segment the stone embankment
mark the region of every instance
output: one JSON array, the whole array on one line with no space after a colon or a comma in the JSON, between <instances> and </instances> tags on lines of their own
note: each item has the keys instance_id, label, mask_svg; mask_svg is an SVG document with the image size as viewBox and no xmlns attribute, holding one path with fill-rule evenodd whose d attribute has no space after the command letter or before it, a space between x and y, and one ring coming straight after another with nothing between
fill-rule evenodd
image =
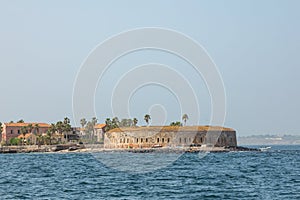
<instances>
[{"instance_id":1,"label":"stone embankment","mask_svg":"<svg viewBox=\"0 0 300 200\"><path fill-rule=\"evenodd\" d=\"M175 153L182 153L186 152L189 153L208 152L214 153L223 152L230 152L249 151L261 151L260 149L252 148L242 147L236 146L238 147L195 147L177 148L153 148L135 149L130 149L126 150L129 152L136 153L144 153L157 152L166 153L170 152ZM121 150L124 151L124 149Z\"/></svg>"},{"instance_id":2,"label":"stone embankment","mask_svg":"<svg viewBox=\"0 0 300 200\"><path fill-rule=\"evenodd\" d=\"M243 147L236 146L238 147L191 147L169 148L165 147L159 148L138 148L134 149L114 148L113 149L103 148L103 145L96 145L88 144L90 145L68 144L61 145L47 145L38 147L37 145L27 146L10 146L0 147L0 153L31 153L38 152L42 153L51 152L64 152L62 153L71 152L85 152L89 153L98 152L120 152L143 153L150 153L154 152L159 153L185 153L210 152L214 153L221 152L226 152L249 151L262 151L259 149Z\"/></svg>"},{"instance_id":3,"label":"stone embankment","mask_svg":"<svg viewBox=\"0 0 300 200\"><path fill-rule=\"evenodd\" d=\"M39 147L38 145L22 146L4 146L0 147L0 153L31 153L38 152L42 153L49 152L56 152L71 151L75 151L86 148L83 146L85 145L73 144L64 144L60 145L43 145Z\"/></svg>"}]
</instances>

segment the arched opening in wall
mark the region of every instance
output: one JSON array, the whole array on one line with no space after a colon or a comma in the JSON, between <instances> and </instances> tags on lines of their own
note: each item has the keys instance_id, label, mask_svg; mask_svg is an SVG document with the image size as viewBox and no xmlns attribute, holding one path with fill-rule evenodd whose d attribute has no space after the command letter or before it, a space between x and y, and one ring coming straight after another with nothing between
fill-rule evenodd
<instances>
[{"instance_id":1,"label":"arched opening in wall","mask_svg":"<svg viewBox=\"0 0 300 200\"><path fill-rule=\"evenodd\" d=\"M129 138L127 138L127 143L129 143Z\"/></svg>"},{"instance_id":2,"label":"arched opening in wall","mask_svg":"<svg viewBox=\"0 0 300 200\"><path fill-rule=\"evenodd\" d=\"M122 143L122 139L120 139L120 143Z\"/></svg>"},{"instance_id":3,"label":"arched opening in wall","mask_svg":"<svg viewBox=\"0 0 300 200\"><path fill-rule=\"evenodd\" d=\"M203 143L203 138L201 137L200 139L200 143Z\"/></svg>"},{"instance_id":4,"label":"arched opening in wall","mask_svg":"<svg viewBox=\"0 0 300 200\"><path fill-rule=\"evenodd\" d=\"M162 138L162 143L164 143L164 138Z\"/></svg>"},{"instance_id":5,"label":"arched opening in wall","mask_svg":"<svg viewBox=\"0 0 300 200\"><path fill-rule=\"evenodd\" d=\"M157 139L157 143L159 143L160 139L158 137Z\"/></svg>"},{"instance_id":6,"label":"arched opening in wall","mask_svg":"<svg viewBox=\"0 0 300 200\"><path fill-rule=\"evenodd\" d=\"M141 138L141 143L143 143L143 138Z\"/></svg>"},{"instance_id":7,"label":"arched opening in wall","mask_svg":"<svg viewBox=\"0 0 300 200\"><path fill-rule=\"evenodd\" d=\"M139 141L138 137L136 140L136 143L140 142Z\"/></svg>"},{"instance_id":8,"label":"arched opening in wall","mask_svg":"<svg viewBox=\"0 0 300 200\"><path fill-rule=\"evenodd\" d=\"M127 142L126 141L125 137L123 140L123 143Z\"/></svg>"},{"instance_id":9,"label":"arched opening in wall","mask_svg":"<svg viewBox=\"0 0 300 200\"><path fill-rule=\"evenodd\" d=\"M148 138L146 138L146 143L148 143Z\"/></svg>"},{"instance_id":10,"label":"arched opening in wall","mask_svg":"<svg viewBox=\"0 0 300 200\"><path fill-rule=\"evenodd\" d=\"M167 143L170 143L170 138L168 138L167 141Z\"/></svg>"},{"instance_id":11,"label":"arched opening in wall","mask_svg":"<svg viewBox=\"0 0 300 200\"><path fill-rule=\"evenodd\" d=\"M180 137L179 139L179 143L181 143L182 142Z\"/></svg>"},{"instance_id":12,"label":"arched opening in wall","mask_svg":"<svg viewBox=\"0 0 300 200\"><path fill-rule=\"evenodd\" d=\"M187 143L187 138L184 138L184 143Z\"/></svg>"}]
</instances>

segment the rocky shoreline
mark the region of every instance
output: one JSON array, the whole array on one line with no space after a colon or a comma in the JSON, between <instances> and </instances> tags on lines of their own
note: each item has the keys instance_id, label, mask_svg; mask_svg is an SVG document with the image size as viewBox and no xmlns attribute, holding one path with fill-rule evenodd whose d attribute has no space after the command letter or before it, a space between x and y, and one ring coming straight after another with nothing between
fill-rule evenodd
<instances>
[{"instance_id":1,"label":"rocky shoreline","mask_svg":"<svg viewBox=\"0 0 300 200\"><path fill-rule=\"evenodd\" d=\"M154 152L167 153L181 153L188 152L186 153L208 152L216 152L214 153L223 152L229 152L250 151L254 151L258 152L262 150L258 149L252 148L237 146L239 147L187 147L169 148L163 147L165 148L154 148L120 149L111 149L103 148L103 145L91 145L69 144L64 144L60 145L48 145L38 147L37 145L27 146L8 146L0 147L0 154L15 153L38 153L57 152L61 152L65 153L70 152L85 152L89 153L102 152L120 152L143 153L150 153Z\"/></svg>"},{"instance_id":2,"label":"rocky shoreline","mask_svg":"<svg viewBox=\"0 0 300 200\"><path fill-rule=\"evenodd\" d=\"M68 151L73 152L71 151L76 151L81 149L85 149L84 145L74 144L65 144L61 145L47 145L39 146L35 145L25 146L5 146L0 148L0 153L4 154L7 153L40 153L53 152Z\"/></svg>"}]
</instances>

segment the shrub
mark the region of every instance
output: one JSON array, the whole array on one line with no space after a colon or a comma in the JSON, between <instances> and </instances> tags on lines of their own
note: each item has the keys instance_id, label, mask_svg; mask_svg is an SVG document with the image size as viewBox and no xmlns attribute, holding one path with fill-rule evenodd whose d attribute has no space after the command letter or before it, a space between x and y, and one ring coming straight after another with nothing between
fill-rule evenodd
<instances>
[{"instance_id":1,"label":"shrub","mask_svg":"<svg viewBox=\"0 0 300 200\"><path fill-rule=\"evenodd\" d=\"M21 143L21 139L17 138L11 138L10 141L10 145L19 145Z\"/></svg>"}]
</instances>

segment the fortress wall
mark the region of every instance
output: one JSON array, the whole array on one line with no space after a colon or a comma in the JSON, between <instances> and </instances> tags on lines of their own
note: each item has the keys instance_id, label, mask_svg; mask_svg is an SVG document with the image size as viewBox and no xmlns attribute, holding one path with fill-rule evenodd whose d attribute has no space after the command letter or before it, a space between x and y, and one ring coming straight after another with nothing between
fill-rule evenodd
<instances>
[{"instance_id":1,"label":"fortress wall","mask_svg":"<svg viewBox=\"0 0 300 200\"><path fill-rule=\"evenodd\" d=\"M221 147L230 146L237 146L236 135L236 131L184 131L163 131L159 132L151 131L139 131L139 128L134 131L116 131L112 130L106 133L105 132L104 145L105 148L149 148L157 146L166 147L172 147L191 146L195 145L198 146L205 145Z\"/></svg>"}]
</instances>

